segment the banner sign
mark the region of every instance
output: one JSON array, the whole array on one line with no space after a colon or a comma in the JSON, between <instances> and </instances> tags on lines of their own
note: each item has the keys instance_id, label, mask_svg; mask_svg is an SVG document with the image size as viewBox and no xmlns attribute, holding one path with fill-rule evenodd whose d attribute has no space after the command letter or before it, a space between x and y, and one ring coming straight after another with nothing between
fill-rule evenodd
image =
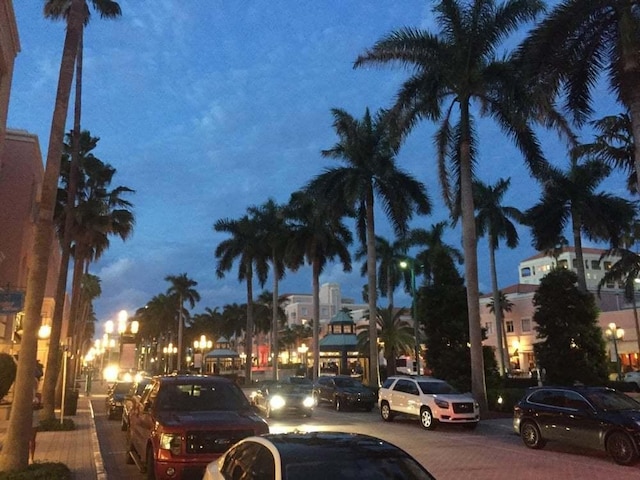
<instances>
[{"instance_id":1,"label":"banner sign","mask_svg":"<svg viewBox=\"0 0 640 480\"><path fill-rule=\"evenodd\" d=\"M10 314L17 313L23 310L24 300L24 292L0 292L0 315L5 315Z\"/></svg>"}]
</instances>

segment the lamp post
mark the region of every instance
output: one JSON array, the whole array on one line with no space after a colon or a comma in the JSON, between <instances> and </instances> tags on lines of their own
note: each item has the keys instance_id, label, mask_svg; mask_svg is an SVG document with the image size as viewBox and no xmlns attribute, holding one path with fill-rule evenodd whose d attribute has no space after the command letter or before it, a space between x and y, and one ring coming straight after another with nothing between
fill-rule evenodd
<instances>
[{"instance_id":1,"label":"lamp post","mask_svg":"<svg viewBox=\"0 0 640 480\"><path fill-rule=\"evenodd\" d=\"M410 272L411 282L412 310L412 314L414 326L414 330L415 344L414 351L416 366L416 372L419 376L421 374L420 363L420 344L419 331L416 307L415 263L415 259L405 259L399 263L401 268L405 269L409 268Z\"/></svg>"},{"instance_id":2,"label":"lamp post","mask_svg":"<svg viewBox=\"0 0 640 480\"><path fill-rule=\"evenodd\" d=\"M210 350L212 347L212 340L207 339L206 335L201 335L199 340L195 340L193 344L194 346L194 368L196 368L198 372L202 372L204 370L203 366L204 360L204 349ZM200 351L198 354L198 349Z\"/></svg>"},{"instance_id":3,"label":"lamp post","mask_svg":"<svg viewBox=\"0 0 640 480\"><path fill-rule=\"evenodd\" d=\"M168 358L168 369L169 371L173 371L173 355L176 355L178 351L178 348L171 343L170 342L167 346L163 348L163 352ZM165 369L165 373L167 371L166 367Z\"/></svg>"},{"instance_id":4,"label":"lamp post","mask_svg":"<svg viewBox=\"0 0 640 480\"><path fill-rule=\"evenodd\" d=\"M624 335L624 329L618 328L616 324L612 322L608 326L605 332L606 337L613 342L614 352L616 359L617 375L617 379L621 380L622 376L620 358L618 354L618 347L617 342L623 339Z\"/></svg>"},{"instance_id":5,"label":"lamp post","mask_svg":"<svg viewBox=\"0 0 640 480\"><path fill-rule=\"evenodd\" d=\"M304 376L306 379L307 375L307 353L309 349L309 347L304 343L303 343L297 349L298 353L302 356L302 360L301 362L304 367Z\"/></svg>"}]
</instances>

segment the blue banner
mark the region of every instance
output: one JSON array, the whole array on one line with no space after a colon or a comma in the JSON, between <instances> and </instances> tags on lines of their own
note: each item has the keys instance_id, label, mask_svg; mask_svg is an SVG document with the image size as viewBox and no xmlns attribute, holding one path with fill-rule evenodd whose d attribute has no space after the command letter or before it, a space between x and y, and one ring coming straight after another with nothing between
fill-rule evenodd
<instances>
[{"instance_id":1,"label":"blue banner","mask_svg":"<svg viewBox=\"0 0 640 480\"><path fill-rule=\"evenodd\" d=\"M19 312L23 310L24 300L24 292L0 292L0 315L12 314Z\"/></svg>"}]
</instances>

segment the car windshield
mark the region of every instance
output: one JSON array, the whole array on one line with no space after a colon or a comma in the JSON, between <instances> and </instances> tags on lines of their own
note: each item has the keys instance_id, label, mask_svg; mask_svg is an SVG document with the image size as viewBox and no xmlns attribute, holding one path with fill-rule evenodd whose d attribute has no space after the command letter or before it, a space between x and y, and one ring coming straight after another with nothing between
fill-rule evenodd
<instances>
[{"instance_id":1,"label":"car windshield","mask_svg":"<svg viewBox=\"0 0 640 480\"><path fill-rule=\"evenodd\" d=\"M419 386L423 393L428 394L459 394L459 392L452 386L445 382L423 381L419 381Z\"/></svg>"},{"instance_id":2,"label":"car windshield","mask_svg":"<svg viewBox=\"0 0 640 480\"><path fill-rule=\"evenodd\" d=\"M362 385L361 383L357 381L350 378L336 377L334 380L336 385L339 387L358 387Z\"/></svg>"},{"instance_id":3,"label":"car windshield","mask_svg":"<svg viewBox=\"0 0 640 480\"><path fill-rule=\"evenodd\" d=\"M603 390L591 392L585 395L589 401L590 401L598 408L608 411L633 410L640 410L640 402L637 401L629 396L619 392L610 390Z\"/></svg>"},{"instance_id":4,"label":"car windshield","mask_svg":"<svg viewBox=\"0 0 640 480\"><path fill-rule=\"evenodd\" d=\"M207 411L235 411L248 409L250 406L246 397L242 391L234 385L220 384L192 383L194 384L187 384L167 385L158 393L159 410L166 411L184 412Z\"/></svg>"}]
</instances>

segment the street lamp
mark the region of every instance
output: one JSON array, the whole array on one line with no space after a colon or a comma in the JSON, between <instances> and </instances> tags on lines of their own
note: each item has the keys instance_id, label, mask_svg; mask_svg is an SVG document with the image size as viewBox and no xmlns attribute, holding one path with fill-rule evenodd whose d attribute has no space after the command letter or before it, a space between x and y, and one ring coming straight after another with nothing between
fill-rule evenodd
<instances>
[{"instance_id":1,"label":"street lamp","mask_svg":"<svg viewBox=\"0 0 640 480\"><path fill-rule=\"evenodd\" d=\"M205 349L210 350L213 345L212 340L207 339L206 335L201 335L199 340L195 340L193 344L194 346L194 368L198 369L199 373L203 371L203 357ZM200 349L200 353L196 352Z\"/></svg>"},{"instance_id":2,"label":"street lamp","mask_svg":"<svg viewBox=\"0 0 640 480\"><path fill-rule=\"evenodd\" d=\"M304 366L304 376L306 379L307 375L307 353L309 349L309 347L304 343L303 343L297 349L298 353L302 356L302 362L301 362Z\"/></svg>"},{"instance_id":3,"label":"street lamp","mask_svg":"<svg viewBox=\"0 0 640 480\"><path fill-rule=\"evenodd\" d=\"M618 380L621 380L622 376L620 358L618 354L618 347L617 342L623 339L624 335L624 330L617 327L615 323L611 322L605 332L606 337L613 342L614 352L616 358L617 374Z\"/></svg>"},{"instance_id":4,"label":"street lamp","mask_svg":"<svg viewBox=\"0 0 640 480\"><path fill-rule=\"evenodd\" d=\"M418 323L416 307L417 307L416 302L415 267L415 261L412 259L404 259L399 264L401 268L405 269L409 268L411 276L411 285L412 307L412 314L414 326L415 347L414 352L416 364L416 373L420 376L420 343Z\"/></svg>"},{"instance_id":5,"label":"street lamp","mask_svg":"<svg viewBox=\"0 0 640 480\"><path fill-rule=\"evenodd\" d=\"M169 345L163 348L163 352L167 357L168 355L168 367L171 372L173 369L173 355L177 354L178 350L177 346L175 346L171 343L167 344Z\"/></svg>"}]
</instances>

